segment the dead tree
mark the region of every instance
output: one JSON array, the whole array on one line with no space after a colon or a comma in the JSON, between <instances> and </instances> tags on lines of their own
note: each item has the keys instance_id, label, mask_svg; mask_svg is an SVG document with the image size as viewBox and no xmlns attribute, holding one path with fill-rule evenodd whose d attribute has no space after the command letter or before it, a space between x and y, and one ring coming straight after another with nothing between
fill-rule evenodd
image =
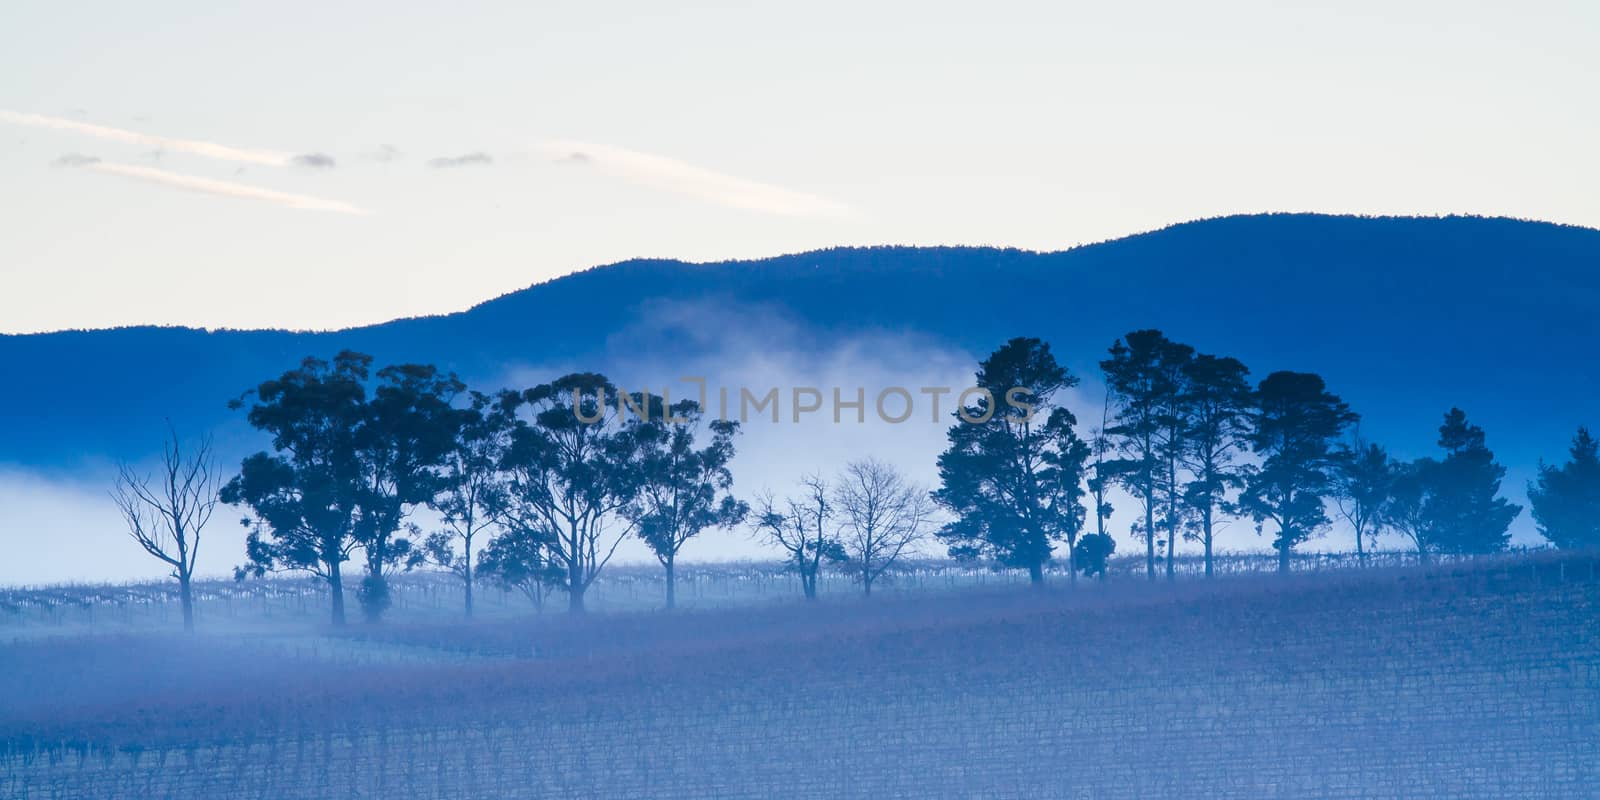
<instances>
[{"instance_id":1,"label":"dead tree","mask_svg":"<svg viewBox=\"0 0 1600 800\"><path fill-rule=\"evenodd\" d=\"M175 430L169 426L169 435L163 446L161 463L155 475L137 473L129 464L121 465L111 494L125 521L130 535L149 554L171 567L173 577L178 580L185 632L194 632L193 576L202 532L218 502L220 468L213 456L210 437L203 437L192 451L186 451Z\"/></svg>"}]
</instances>

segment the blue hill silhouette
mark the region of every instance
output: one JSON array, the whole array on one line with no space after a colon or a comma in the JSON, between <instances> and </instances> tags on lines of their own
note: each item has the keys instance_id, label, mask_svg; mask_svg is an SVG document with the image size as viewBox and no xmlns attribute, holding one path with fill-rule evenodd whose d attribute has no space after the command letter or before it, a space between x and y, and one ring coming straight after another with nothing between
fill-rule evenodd
<instances>
[{"instance_id":1,"label":"blue hill silhouette","mask_svg":"<svg viewBox=\"0 0 1600 800\"><path fill-rule=\"evenodd\" d=\"M1526 470L1540 457L1559 457L1577 424L1600 425L1600 372L1595 366L1600 298L1600 230L1498 218L1386 218L1277 214L1204 220L1062 252L1040 253L995 248L903 247L833 249L752 261L697 265L665 260L636 260L587 270L498 298L458 314L404 320L335 332L223 331L147 327L0 337L0 357L9 379L0 399L0 463L62 468L88 459L144 456L152 445L151 427L167 416L189 430L241 424L226 402L311 354L326 357L345 347L370 352L381 362L424 361L447 367L483 387L508 364L564 363L605 370L619 348L661 359L694 355L719 336L752 339L777 335L733 311L766 310L811 328L822 343L868 331L902 333L981 355L1013 335L1041 335L1077 373L1090 376L1111 339L1131 329L1156 326L1206 352L1236 355L1262 376L1274 369L1317 371L1365 417L1363 432L1413 455L1429 450L1442 411L1457 404L1483 425L1502 460ZM670 323L696 335L618 340L674 303L692 303L699 317Z\"/></svg>"}]
</instances>

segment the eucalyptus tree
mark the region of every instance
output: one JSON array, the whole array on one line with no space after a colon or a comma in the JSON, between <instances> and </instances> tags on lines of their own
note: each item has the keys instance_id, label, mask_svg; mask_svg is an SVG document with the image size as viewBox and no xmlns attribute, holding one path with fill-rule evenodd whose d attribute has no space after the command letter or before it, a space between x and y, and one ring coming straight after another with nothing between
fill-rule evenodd
<instances>
[{"instance_id":1,"label":"eucalyptus tree","mask_svg":"<svg viewBox=\"0 0 1600 800\"><path fill-rule=\"evenodd\" d=\"M497 527L497 518L504 507L506 488L500 467L510 448L514 417L495 397L472 391L465 407L452 410L451 421L452 444L443 460L438 489L430 504L439 515L443 528L430 534L424 543L423 549L428 560L456 574L464 582L464 616L471 617L474 611L474 590L476 581L475 544L481 536Z\"/></svg>"},{"instance_id":2,"label":"eucalyptus tree","mask_svg":"<svg viewBox=\"0 0 1600 800\"><path fill-rule=\"evenodd\" d=\"M583 612L585 594L635 525L622 512L638 496L635 438L628 434L615 385L597 373L573 373L523 391L503 393L500 401L517 416L503 467L506 473L506 502L500 520L509 527L549 533L548 551L551 561L565 571L570 613Z\"/></svg>"},{"instance_id":3,"label":"eucalyptus tree","mask_svg":"<svg viewBox=\"0 0 1600 800\"><path fill-rule=\"evenodd\" d=\"M710 528L731 528L740 524L749 513L749 505L731 496L733 477L728 466L735 454L734 440L740 423L717 419L708 421L697 401L683 400L669 406L663 398L639 392L630 407L640 411L625 424L633 457L629 468L638 474L632 501L623 506L622 511L665 570L667 610L676 607L675 563L681 550L688 541ZM710 436L701 448L696 446L701 433Z\"/></svg>"},{"instance_id":4,"label":"eucalyptus tree","mask_svg":"<svg viewBox=\"0 0 1600 800\"><path fill-rule=\"evenodd\" d=\"M170 424L158 471L153 475L139 473L126 463L119 467L112 495L131 536L145 552L168 566L178 583L184 630L192 633L195 627L192 583L202 534L219 501L220 467L213 454L211 439L203 436L193 448L187 448Z\"/></svg>"},{"instance_id":5,"label":"eucalyptus tree","mask_svg":"<svg viewBox=\"0 0 1600 800\"><path fill-rule=\"evenodd\" d=\"M959 407L947 436L949 445L938 461L941 485L933 494L934 500L954 517L936 533L955 558L989 557L999 566L1026 569L1033 585L1043 585L1045 566L1051 562L1054 543L1066 542L1071 563L1071 549L1085 522L1083 480L1090 448L1075 433L1076 418L1057 401L1057 394L1078 384L1078 379L1057 363L1047 344L1036 338L1018 338L1008 341L978 365L972 401Z\"/></svg>"},{"instance_id":6,"label":"eucalyptus tree","mask_svg":"<svg viewBox=\"0 0 1600 800\"><path fill-rule=\"evenodd\" d=\"M480 556L479 565L480 576L506 589L523 593L538 611L542 612L549 593L566 587L567 571L551 554L556 540L555 534L550 530L513 525L505 528L488 543Z\"/></svg>"},{"instance_id":7,"label":"eucalyptus tree","mask_svg":"<svg viewBox=\"0 0 1600 800\"><path fill-rule=\"evenodd\" d=\"M1292 548L1320 534L1329 523L1324 504L1333 491L1337 460L1332 445L1358 418L1339 397L1327 391L1324 380L1315 374L1280 371L1266 377L1252 394L1248 439L1261 464L1247 466L1238 504L1257 524L1258 532L1269 522L1276 528L1273 545L1279 556L1279 572L1289 572Z\"/></svg>"},{"instance_id":8,"label":"eucalyptus tree","mask_svg":"<svg viewBox=\"0 0 1600 800\"><path fill-rule=\"evenodd\" d=\"M221 502L245 507L250 513L242 522L247 528L246 564L236 569L236 577L282 570L307 572L327 582L330 590L332 623L345 624L343 565L360 544L358 536L365 479L356 435L366 416L366 386L372 357L346 350L329 361L306 357L298 368L266 381L229 405L243 409L248 398L255 396L246 416L252 425L270 435L272 450L246 456L237 475L220 490Z\"/></svg>"},{"instance_id":9,"label":"eucalyptus tree","mask_svg":"<svg viewBox=\"0 0 1600 800\"><path fill-rule=\"evenodd\" d=\"M359 496L360 516L356 533L367 563L359 597L367 620L376 622L391 604L387 576L397 568L413 566L423 558L423 551L401 533L412 528L406 522L413 511L432 504L447 485L445 470L455 450L458 412L451 403L466 388L454 375L443 374L433 365L404 364L382 368L376 375L378 381L355 436L363 486Z\"/></svg>"}]
</instances>

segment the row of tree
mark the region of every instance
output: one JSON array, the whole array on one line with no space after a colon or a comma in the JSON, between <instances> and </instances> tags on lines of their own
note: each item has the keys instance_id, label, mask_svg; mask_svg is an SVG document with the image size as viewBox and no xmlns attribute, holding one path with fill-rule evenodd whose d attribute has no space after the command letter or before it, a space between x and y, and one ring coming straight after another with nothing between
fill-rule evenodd
<instances>
[{"instance_id":1,"label":"row of tree","mask_svg":"<svg viewBox=\"0 0 1600 800\"><path fill-rule=\"evenodd\" d=\"M878 460L851 462L835 477L810 476L787 498L763 492L748 503L733 497L731 470L739 423L709 417L692 399L674 403L645 392L624 395L602 375L578 372L523 391L476 392L430 365L395 365L372 372L372 357L347 351L328 361L312 358L234 401L272 445L244 459L237 474L223 484L208 441L187 452L173 434L155 478L123 469L114 493L135 538L179 579L187 626L192 627L191 583L201 530L219 501L246 510L246 559L238 578L289 569L317 575L331 586L333 622L343 624L346 563L359 558L358 600L367 619L378 620L390 604L388 580L397 571L432 563L462 577L468 615L480 575L525 592L538 605L553 591L565 591L573 612L626 536L636 536L665 569L668 607L675 605L675 564L684 544L707 529L746 526L783 551L809 599L825 564L847 564L865 591L931 534L956 558L987 558L999 566L1026 570L1036 584L1063 544L1071 575L1102 573L1115 544L1107 528L1114 486L1133 498L1141 512L1128 529L1144 543L1147 575L1164 559L1169 579L1178 538L1200 542L1211 575L1215 535L1232 520L1248 519L1271 540L1286 571L1293 548L1327 530L1331 506L1352 525L1360 554L1383 531L1399 532L1424 555L1504 550L1518 507L1497 496L1504 471L1460 409L1451 409L1439 431L1442 457L1400 463L1357 433L1358 416L1314 374L1276 371L1253 385L1241 361L1198 352L1151 329L1117 339L1100 365L1108 389L1101 422L1085 441L1061 397L1078 382L1039 339L1013 338L978 365L976 403L956 411L938 467L941 485L930 493ZM1568 465L1543 467L1530 495L1541 531L1558 547L1600 546L1600 471L1594 439L1580 430ZM440 524L426 535L415 520L424 508ZM994 403L1020 391L1027 404Z\"/></svg>"},{"instance_id":2,"label":"row of tree","mask_svg":"<svg viewBox=\"0 0 1600 800\"><path fill-rule=\"evenodd\" d=\"M1106 536L1109 488L1119 486L1140 505L1129 531L1146 545L1146 572L1153 579L1162 560L1171 579L1178 537L1201 544L1206 575L1212 574L1215 536L1232 519L1251 519L1259 533L1271 532L1281 571L1288 571L1293 548L1322 534L1330 525L1330 504L1354 527L1359 555L1383 531L1400 532L1426 557L1431 553L1491 553L1507 548L1510 524L1522 509L1498 496L1505 471L1485 445L1484 432L1456 408L1446 413L1438 442L1444 457L1398 463L1381 446L1363 441L1357 429L1359 418L1316 374L1278 371L1251 385L1248 368L1235 358L1201 353L1154 330L1139 330L1116 341L1101 364L1107 393L1101 424L1087 442L1078 437L1074 415L1051 398L1078 383L1039 339L1015 338L985 360L978 371L978 384L997 392L1003 387L1024 386L1036 400L1033 414L998 406L987 424L952 426L949 448L940 459L942 486L934 495L956 518L940 532L954 555L986 555L1005 565L1027 569L1037 583L1058 542L1073 559L1090 508L1095 516L1095 536ZM1581 431L1572 466L1544 469L1534 496L1541 526L1557 545L1600 544L1584 515L1600 511L1600 498L1579 499L1583 486L1599 485L1583 464L1593 461L1592 441Z\"/></svg>"}]
</instances>

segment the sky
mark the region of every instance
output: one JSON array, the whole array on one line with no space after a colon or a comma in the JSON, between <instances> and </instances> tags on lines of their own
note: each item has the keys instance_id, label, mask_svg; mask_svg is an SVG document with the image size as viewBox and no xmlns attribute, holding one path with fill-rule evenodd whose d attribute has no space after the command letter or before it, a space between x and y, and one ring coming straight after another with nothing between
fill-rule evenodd
<instances>
[{"instance_id":1,"label":"sky","mask_svg":"<svg viewBox=\"0 0 1600 800\"><path fill-rule=\"evenodd\" d=\"M1600 226L1600 105L1592 101L1600 66L1600 5L1590 2L1094 2L689 4L605 3L68 3L13 0L0 8L0 333L139 324L325 329L453 310L582 268L633 257L754 258L839 244L985 244L1051 250L1217 215L1275 210L1397 214L1482 213Z\"/></svg>"}]
</instances>

